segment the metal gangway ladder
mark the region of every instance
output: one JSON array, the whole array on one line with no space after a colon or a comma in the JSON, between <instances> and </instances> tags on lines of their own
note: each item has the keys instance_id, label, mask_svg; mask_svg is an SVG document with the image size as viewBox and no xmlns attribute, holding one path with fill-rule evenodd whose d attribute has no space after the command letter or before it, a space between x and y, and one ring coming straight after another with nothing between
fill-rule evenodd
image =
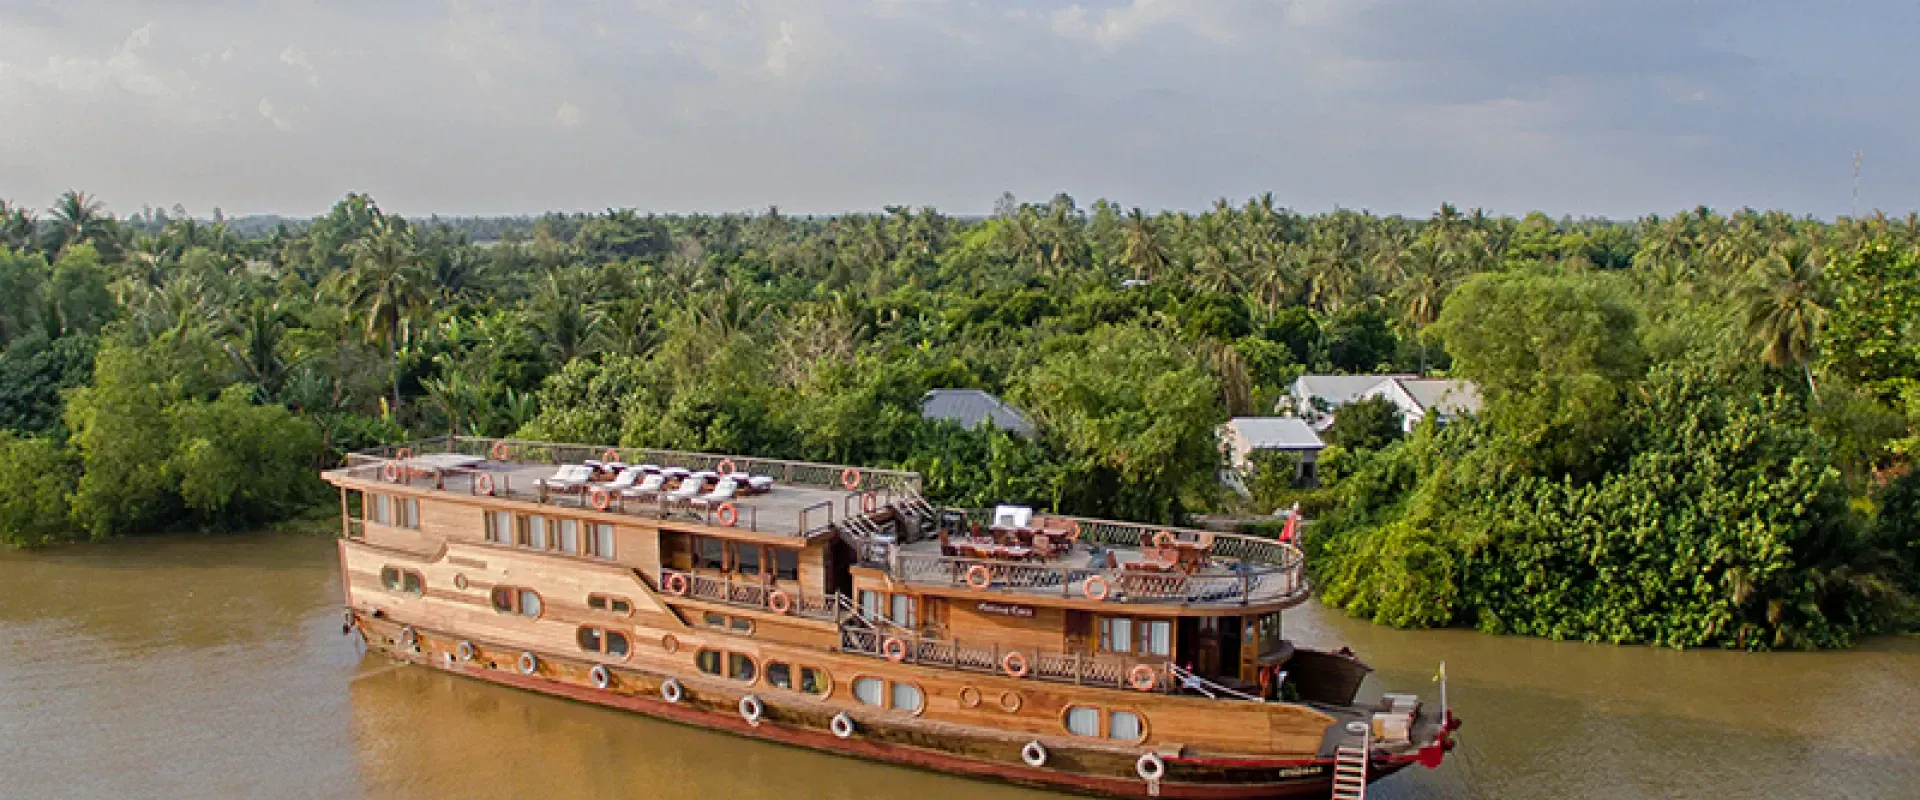
<instances>
[{"instance_id":1,"label":"metal gangway ladder","mask_svg":"<svg viewBox=\"0 0 1920 800\"><path fill-rule=\"evenodd\" d=\"M1365 722L1352 722L1347 725L1347 736L1345 741L1337 747L1332 785L1331 800L1365 800L1370 746L1370 726Z\"/></svg>"}]
</instances>

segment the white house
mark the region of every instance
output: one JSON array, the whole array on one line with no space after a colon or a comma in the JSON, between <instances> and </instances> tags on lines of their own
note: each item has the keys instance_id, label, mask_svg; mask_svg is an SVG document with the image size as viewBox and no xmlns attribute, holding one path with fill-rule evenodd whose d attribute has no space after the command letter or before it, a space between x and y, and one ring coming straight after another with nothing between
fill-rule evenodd
<instances>
[{"instance_id":1,"label":"white house","mask_svg":"<svg viewBox=\"0 0 1920 800\"><path fill-rule=\"evenodd\" d=\"M1420 377L1412 375L1303 375L1294 382L1289 394L1281 399L1276 411L1306 420L1316 432L1324 432L1331 426L1339 407L1361 400L1384 396L1400 410L1405 430L1410 431L1431 412L1443 422L1480 409L1481 399L1477 386L1468 381Z\"/></svg>"},{"instance_id":2,"label":"white house","mask_svg":"<svg viewBox=\"0 0 1920 800\"><path fill-rule=\"evenodd\" d=\"M1314 477L1314 466L1319 452L1325 445L1311 426L1303 419L1291 417L1236 417L1220 428L1221 445L1233 470L1243 475L1251 473L1252 455L1259 451L1275 451L1290 452L1299 456L1299 465L1296 476L1298 480L1311 481Z\"/></svg>"},{"instance_id":3,"label":"white house","mask_svg":"<svg viewBox=\"0 0 1920 800\"><path fill-rule=\"evenodd\" d=\"M1404 430L1410 432L1431 413L1442 424L1463 414L1477 412L1481 406L1481 397L1476 385L1468 381L1432 378L1396 378L1388 379L1363 393L1363 398L1384 397L1394 403L1401 412Z\"/></svg>"}]
</instances>

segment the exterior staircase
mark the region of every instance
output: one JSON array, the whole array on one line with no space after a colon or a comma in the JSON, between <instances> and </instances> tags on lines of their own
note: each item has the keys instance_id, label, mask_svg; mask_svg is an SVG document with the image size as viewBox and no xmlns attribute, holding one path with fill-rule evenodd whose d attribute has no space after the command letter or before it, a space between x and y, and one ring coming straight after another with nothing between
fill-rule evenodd
<instances>
[{"instance_id":1,"label":"exterior staircase","mask_svg":"<svg viewBox=\"0 0 1920 800\"><path fill-rule=\"evenodd\" d=\"M867 564L878 564L887 562L891 553L891 535L867 515L861 515L842 520L835 526L839 537L853 548L861 562Z\"/></svg>"},{"instance_id":2,"label":"exterior staircase","mask_svg":"<svg viewBox=\"0 0 1920 800\"><path fill-rule=\"evenodd\" d=\"M1366 722L1353 722L1347 726L1348 734L1346 740L1336 748L1336 755L1331 800L1365 800L1370 744L1370 728Z\"/></svg>"}]
</instances>

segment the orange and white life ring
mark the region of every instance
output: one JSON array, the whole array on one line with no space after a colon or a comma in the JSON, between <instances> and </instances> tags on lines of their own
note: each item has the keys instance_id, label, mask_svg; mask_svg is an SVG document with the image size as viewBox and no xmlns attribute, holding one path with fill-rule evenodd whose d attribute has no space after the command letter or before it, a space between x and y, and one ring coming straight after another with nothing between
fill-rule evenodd
<instances>
[{"instance_id":1,"label":"orange and white life ring","mask_svg":"<svg viewBox=\"0 0 1920 800\"><path fill-rule=\"evenodd\" d=\"M739 513L737 507L731 502L719 504L717 511L717 518L721 525L728 527L733 527L738 523Z\"/></svg>"},{"instance_id":2,"label":"orange and white life ring","mask_svg":"<svg viewBox=\"0 0 1920 800\"><path fill-rule=\"evenodd\" d=\"M965 574L965 581L971 587L978 590L988 589L992 581L991 573L985 565L979 564L971 565Z\"/></svg>"},{"instance_id":3,"label":"orange and white life ring","mask_svg":"<svg viewBox=\"0 0 1920 800\"><path fill-rule=\"evenodd\" d=\"M405 461L409 460L414 456L410 448L402 447L396 451L395 460L400 461Z\"/></svg>"},{"instance_id":4,"label":"orange and white life ring","mask_svg":"<svg viewBox=\"0 0 1920 800\"><path fill-rule=\"evenodd\" d=\"M1006 653L1002 660L1003 671L1010 677L1019 678L1025 677L1029 671L1030 665L1027 657L1017 651Z\"/></svg>"},{"instance_id":5,"label":"orange and white life ring","mask_svg":"<svg viewBox=\"0 0 1920 800\"><path fill-rule=\"evenodd\" d=\"M1173 547L1176 541L1175 535L1171 531L1163 530L1153 534L1152 541L1155 546L1161 548L1168 548Z\"/></svg>"},{"instance_id":6,"label":"orange and white life ring","mask_svg":"<svg viewBox=\"0 0 1920 800\"><path fill-rule=\"evenodd\" d=\"M399 483L401 479L401 469L398 461L387 461L381 468L381 475L384 480L390 483Z\"/></svg>"},{"instance_id":7,"label":"orange and white life ring","mask_svg":"<svg viewBox=\"0 0 1920 800\"><path fill-rule=\"evenodd\" d=\"M1078 541L1082 533L1081 524L1078 520L1068 520L1070 526L1066 535L1067 541L1071 543Z\"/></svg>"},{"instance_id":8,"label":"orange and white life ring","mask_svg":"<svg viewBox=\"0 0 1920 800\"><path fill-rule=\"evenodd\" d=\"M1087 599L1095 601L1104 601L1111 593L1111 584L1105 577L1098 575L1088 576L1083 585L1083 593Z\"/></svg>"},{"instance_id":9,"label":"orange and white life ring","mask_svg":"<svg viewBox=\"0 0 1920 800\"><path fill-rule=\"evenodd\" d=\"M772 613L783 615L788 614L792 609L793 603L790 595L781 590L775 590L768 594L767 604Z\"/></svg>"},{"instance_id":10,"label":"orange and white life ring","mask_svg":"<svg viewBox=\"0 0 1920 800\"><path fill-rule=\"evenodd\" d=\"M495 491L495 487L494 480L490 472L481 472L475 475L473 484L475 492L481 495L492 496Z\"/></svg>"},{"instance_id":11,"label":"orange and white life ring","mask_svg":"<svg viewBox=\"0 0 1920 800\"><path fill-rule=\"evenodd\" d=\"M841 472L840 479L843 487L849 490L854 490L859 487L862 479L862 475L860 470L854 467L848 467Z\"/></svg>"},{"instance_id":12,"label":"orange and white life ring","mask_svg":"<svg viewBox=\"0 0 1920 800\"><path fill-rule=\"evenodd\" d=\"M1129 684L1135 689L1143 692L1152 691L1158 683L1157 674L1151 666L1142 664L1134 667L1129 673Z\"/></svg>"},{"instance_id":13,"label":"orange and white life ring","mask_svg":"<svg viewBox=\"0 0 1920 800\"><path fill-rule=\"evenodd\" d=\"M604 487L593 487L588 494L589 501L596 510L605 511L611 508L613 493Z\"/></svg>"},{"instance_id":14,"label":"orange and white life ring","mask_svg":"<svg viewBox=\"0 0 1920 800\"><path fill-rule=\"evenodd\" d=\"M605 450L602 455L602 461L606 463L621 463L621 455L619 449L610 447Z\"/></svg>"},{"instance_id":15,"label":"orange and white life ring","mask_svg":"<svg viewBox=\"0 0 1920 800\"><path fill-rule=\"evenodd\" d=\"M735 472L735 463L729 458L723 458L716 464L715 471L723 477L727 476Z\"/></svg>"},{"instance_id":16,"label":"orange and white life ring","mask_svg":"<svg viewBox=\"0 0 1920 800\"><path fill-rule=\"evenodd\" d=\"M895 637L889 637L884 641L882 649L884 655L887 659L896 663L903 662L907 655L908 649L904 641Z\"/></svg>"},{"instance_id":17,"label":"orange and white life ring","mask_svg":"<svg viewBox=\"0 0 1920 800\"><path fill-rule=\"evenodd\" d=\"M877 494L873 492L865 492L861 498L861 506L863 511L867 513L872 513L877 510L878 504Z\"/></svg>"},{"instance_id":18,"label":"orange and white life ring","mask_svg":"<svg viewBox=\"0 0 1920 800\"><path fill-rule=\"evenodd\" d=\"M511 447L504 441L497 441L490 447L489 454L493 461L507 461L511 456Z\"/></svg>"},{"instance_id":19,"label":"orange and white life ring","mask_svg":"<svg viewBox=\"0 0 1920 800\"><path fill-rule=\"evenodd\" d=\"M689 588L689 582L685 574L676 572L668 574L662 582L666 590L671 594L678 596L685 596Z\"/></svg>"}]
</instances>

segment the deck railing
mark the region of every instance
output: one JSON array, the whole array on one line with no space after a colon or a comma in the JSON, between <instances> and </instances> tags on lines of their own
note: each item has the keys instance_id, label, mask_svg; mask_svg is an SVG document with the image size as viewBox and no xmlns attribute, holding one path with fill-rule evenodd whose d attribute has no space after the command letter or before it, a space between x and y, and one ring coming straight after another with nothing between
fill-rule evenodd
<instances>
[{"instance_id":1,"label":"deck railing","mask_svg":"<svg viewBox=\"0 0 1920 800\"><path fill-rule=\"evenodd\" d=\"M1050 521L1063 526L1068 522L1078 526L1080 541L1103 545L1127 547L1150 547L1153 537L1161 532L1169 532L1182 541L1211 540L1211 555L1249 563L1288 567L1301 563L1304 557L1296 546L1270 539L1248 535L1104 520L1053 514L1036 516L1036 521ZM993 509L960 509L969 522L987 526L993 521Z\"/></svg>"},{"instance_id":2,"label":"deck railing","mask_svg":"<svg viewBox=\"0 0 1920 800\"><path fill-rule=\"evenodd\" d=\"M650 464L694 470L713 470L726 461L737 471L769 476L783 483L828 487L856 492L889 490L894 492L919 491L923 480L918 473L735 455L593 445L468 436L442 436L362 451L359 455L392 460L403 448L415 454L450 453L492 458L496 445L504 445L509 460L561 464L610 459L632 464ZM849 477L854 479L851 488L846 484Z\"/></svg>"},{"instance_id":3,"label":"deck railing","mask_svg":"<svg viewBox=\"0 0 1920 800\"><path fill-rule=\"evenodd\" d=\"M887 659L887 640L897 638L905 645L905 662L971 672L1007 674L1005 660L1008 654L1017 652L1026 660L1029 679L1081 685L1132 688L1133 670L1143 664L1154 673L1153 691L1169 691L1172 687L1167 664L1124 659L1109 655L1093 655L1006 647L995 644L969 646L956 639L920 637L896 631L887 632L842 626L841 651Z\"/></svg>"},{"instance_id":4,"label":"deck railing","mask_svg":"<svg viewBox=\"0 0 1920 800\"><path fill-rule=\"evenodd\" d=\"M770 610L771 593L777 588L787 592L792 604L790 613L796 616L836 622L844 618L846 605L838 595L811 594L799 589L788 589L757 581L748 581L714 577L683 570L663 568L658 575L659 585L666 588L669 576L683 576L687 583L686 597L750 609Z\"/></svg>"},{"instance_id":5,"label":"deck railing","mask_svg":"<svg viewBox=\"0 0 1920 800\"><path fill-rule=\"evenodd\" d=\"M1050 595L1071 598L1102 599L1106 602L1193 605L1222 605L1291 600L1307 593L1303 560L1297 559L1287 567L1234 561L1191 573L1066 566L923 554L897 553L892 560L894 578L909 582L975 587L984 571L987 589L1015 594ZM1104 598L1099 589L1089 589L1088 580L1097 577L1106 583Z\"/></svg>"}]
</instances>

